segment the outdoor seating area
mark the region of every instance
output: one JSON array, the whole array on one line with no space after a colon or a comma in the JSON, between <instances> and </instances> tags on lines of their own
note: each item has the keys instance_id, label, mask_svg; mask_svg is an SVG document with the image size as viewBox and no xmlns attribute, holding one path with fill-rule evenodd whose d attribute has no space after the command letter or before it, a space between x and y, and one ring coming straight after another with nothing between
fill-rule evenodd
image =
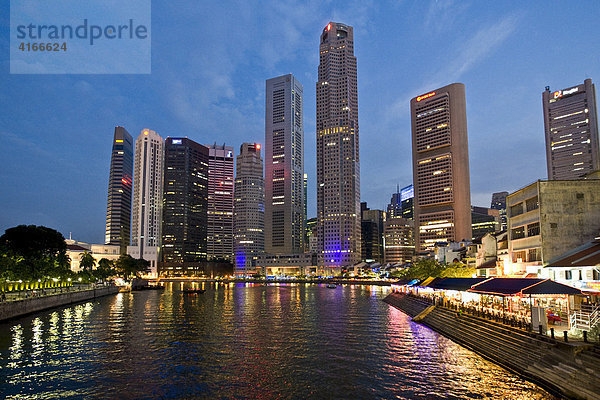
<instances>
[{"instance_id":1,"label":"outdoor seating area","mask_svg":"<svg viewBox=\"0 0 600 400\"><path fill-rule=\"evenodd\" d=\"M392 285L392 290L419 297L435 305L504 323L519 328L531 331L565 331L573 328L570 316L585 299L585 295L578 289L547 279L527 278L431 278L397 282Z\"/></svg>"}]
</instances>

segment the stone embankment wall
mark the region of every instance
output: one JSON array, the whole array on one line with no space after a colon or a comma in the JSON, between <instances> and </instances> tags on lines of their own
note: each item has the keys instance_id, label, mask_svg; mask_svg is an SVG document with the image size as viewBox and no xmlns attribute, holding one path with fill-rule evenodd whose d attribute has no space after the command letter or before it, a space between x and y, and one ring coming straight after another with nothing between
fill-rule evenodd
<instances>
[{"instance_id":1,"label":"stone embankment wall","mask_svg":"<svg viewBox=\"0 0 600 400\"><path fill-rule=\"evenodd\" d=\"M108 286L89 290L69 292L60 293L46 296L6 302L0 304L0 321L18 317L28 314L51 308L58 307L88 300L112 294L118 293L119 288L115 286Z\"/></svg>"},{"instance_id":2,"label":"stone embankment wall","mask_svg":"<svg viewBox=\"0 0 600 400\"><path fill-rule=\"evenodd\" d=\"M436 307L420 319L420 322L441 334L560 396L575 399L600 399L600 351L597 347L580 343L574 344L561 342L484 319L456 312L442 307ZM392 293L383 300L414 318L432 304L417 298L397 293Z\"/></svg>"}]
</instances>

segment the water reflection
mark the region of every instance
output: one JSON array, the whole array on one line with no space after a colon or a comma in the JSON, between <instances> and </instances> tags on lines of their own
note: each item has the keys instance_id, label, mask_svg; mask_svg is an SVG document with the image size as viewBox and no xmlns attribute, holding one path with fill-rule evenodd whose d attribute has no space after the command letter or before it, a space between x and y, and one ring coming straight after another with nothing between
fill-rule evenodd
<instances>
[{"instance_id":1,"label":"water reflection","mask_svg":"<svg viewBox=\"0 0 600 400\"><path fill-rule=\"evenodd\" d=\"M167 284L164 291L125 293L25 318L0 325L0 386L8 399L198 398L214 397L231 398L437 398L488 398L541 399L550 398L546 392L498 367L419 324L414 323L404 314L379 301L390 289L376 286L340 286L331 290L322 285L194 284L207 290L202 294L185 294L182 289L193 284Z\"/></svg>"}]
</instances>

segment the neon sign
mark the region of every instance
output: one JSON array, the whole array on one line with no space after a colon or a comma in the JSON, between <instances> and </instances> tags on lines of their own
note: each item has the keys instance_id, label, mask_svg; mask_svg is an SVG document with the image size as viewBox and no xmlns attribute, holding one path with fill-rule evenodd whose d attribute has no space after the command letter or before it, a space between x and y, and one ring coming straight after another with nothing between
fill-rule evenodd
<instances>
[{"instance_id":1,"label":"neon sign","mask_svg":"<svg viewBox=\"0 0 600 400\"><path fill-rule=\"evenodd\" d=\"M565 90L561 90L553 92L553 98L556 99L573 94L577 92L578 92L579 87L575 87L570 89Z\"/></svg>"},{"instance_id":2,"label":"neon sign","mask_svg":"<svg viewBox=\"0 0 600 400\"><path fill-rule=\"evenodd\" d=\"M436 92L431 92L417 97L416 101L419 102L425 99L433 96L436 95Z\"/></svg>"}]
</instances>

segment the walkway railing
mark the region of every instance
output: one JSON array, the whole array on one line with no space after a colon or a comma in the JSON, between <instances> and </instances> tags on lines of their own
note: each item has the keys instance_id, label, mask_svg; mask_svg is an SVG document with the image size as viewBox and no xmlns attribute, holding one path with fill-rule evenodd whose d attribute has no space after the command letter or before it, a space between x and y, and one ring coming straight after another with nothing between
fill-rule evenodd
<instances>
[{"instance_id":1,"label":"walkway railing","mask_svg":"<svg viewBox=\"0 0 600 400\"><path fill-rule=\"evenodd\" d=\"M582 305L581 308L572 312L570 318L570 325L575 328L589 331L600 322L600 305L592 306Z\"/></svg>"}]
</instances>

